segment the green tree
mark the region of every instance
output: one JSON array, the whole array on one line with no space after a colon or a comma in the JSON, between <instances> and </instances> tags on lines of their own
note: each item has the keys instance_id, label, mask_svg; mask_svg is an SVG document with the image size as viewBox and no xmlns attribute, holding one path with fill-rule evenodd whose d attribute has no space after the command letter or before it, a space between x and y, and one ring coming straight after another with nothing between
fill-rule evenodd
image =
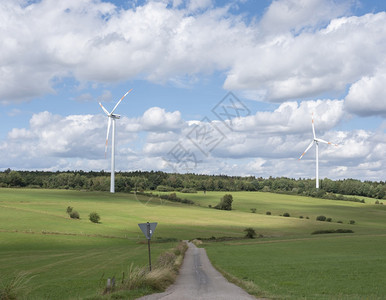
<instances>
[{"instance_id":1,"label":"green tree","mask_svg":"<svg viewBox=\"0 0 386 300\"><path fill-rule=\"evenodd\" d=\"M216 209L225 210L232 210L232 208L233 196L230 194L225 194L221 199L219 204L215 206Z\"/></svg>"},{"instance_id":2,"label":"green tree","mask_svg":"<svg viewBox=\"0 0 386 300\"><path fill-rule=\"evenodd\" d=\"M7 177L8 182L11 187L20 187L24 186L24 181L20 173L16 171L10 171L10 172Z\"/></svg>"}]
</instances>

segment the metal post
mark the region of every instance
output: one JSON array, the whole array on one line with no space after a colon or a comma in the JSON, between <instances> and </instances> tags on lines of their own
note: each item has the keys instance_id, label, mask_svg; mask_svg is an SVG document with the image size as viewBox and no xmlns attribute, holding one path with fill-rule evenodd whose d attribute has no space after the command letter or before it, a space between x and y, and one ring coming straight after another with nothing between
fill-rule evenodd
<instances>
[{"instance_id":1,"label":"metal post","mask_svg":"<svg viewBox=\"0 0 386 300\"><path fill-rule=\"evenodd\" d=\"M148 246L149 262L149 268L150 272L152 270L151 265L151 258L150 243L150 224L151 223L147 222L147 230Z\"/></svg>"}]
</instances>

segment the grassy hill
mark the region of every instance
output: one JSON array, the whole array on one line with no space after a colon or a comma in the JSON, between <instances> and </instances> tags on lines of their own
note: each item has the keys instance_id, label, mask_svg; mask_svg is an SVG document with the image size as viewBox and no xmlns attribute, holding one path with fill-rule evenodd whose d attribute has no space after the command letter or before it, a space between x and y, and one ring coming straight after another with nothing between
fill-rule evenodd
<instances>
[{"instance_id":1,"label":"grassy hill","mask_svg":"<svg viewBox=\"0 0 386 300\"><path fill-rule=\"evenodd\" d=\"M224 192L212 192L192 194L176 194L180 197L193 200L196 205L188 205L161 200L157 197L148 197L130 194L57 190L11 189L0 189L0 256L1 276L6 279L21 271L27 271L32 278L28 284L29 294L27 299L74 299L95 295L101 291L107 278L114 276L119 279L131 264L142 266L147 265L147 245L143 243L145 239L137 224L149 221L159 223L152 239L152 256L154 261L160 253L175 246L169 239L217 238L222 236L242 238L246 227L253 227L263 238L204 243L209 255L216 267L242 280L251 281L252 290L255 294L276 298L286 298L343 299L368 297L375 300L386 294L381 272L386 266L386 255L383 250L386 245L386 205L376 205L367 199L365 203L326 200L314 198L257 192L233 192L233 211L224 211L208 208L218 203ZM338 228L353 229L354 234L311 235L312 231ZM67 206L72 206L81 216L80 220L70 219L66 213ZM101 217L101 224L90 223L87 215L95 210ZM315 221L318 214L333 218L331 222ZM350 220L355 220L355 225L348 224ZM279 216L288 212L290 217ZM251 208L256 208L256 213L251 213ZM137 295L149 291L139 291ZM268 210L272 215L265 215Z\"/></svg>"}]
</instances>

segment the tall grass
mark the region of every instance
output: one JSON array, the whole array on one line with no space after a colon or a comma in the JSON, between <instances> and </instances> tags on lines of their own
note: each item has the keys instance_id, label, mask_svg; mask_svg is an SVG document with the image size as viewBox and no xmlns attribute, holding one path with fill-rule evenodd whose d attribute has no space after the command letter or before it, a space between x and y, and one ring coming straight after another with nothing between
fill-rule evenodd
<instances>
[{"instance_id":1,"label":"tall grass","mask_svg":"<svg viewBox=\"0 0 386 300\"><path fill-rule=\"evenodd\" d=\"M116 288L116 291L141 289L148 290L151 292L159 292L163 291L175 281L185 253L187 249L187 246L185 242L180 242L175 248L160 255L152 271L149 271L147 267L134 266L132 263L128 268L127 275ZM103 293L105 294L109 292L106 288Z\"/></svg>"},{"instance_id":2,"label":"tall grass","mask_svg":"<svg viewBox=\"0 0 386 300\"><path fill-rule=\"evenodd\" d=\"M32 277L31 277L29 273L25 272L20 272L15 275L9 279L1 278L0 279L0 300L12 300L17 299L24 296L28 293L29 289L28 284Z\"/></svg>"}]
</instances>

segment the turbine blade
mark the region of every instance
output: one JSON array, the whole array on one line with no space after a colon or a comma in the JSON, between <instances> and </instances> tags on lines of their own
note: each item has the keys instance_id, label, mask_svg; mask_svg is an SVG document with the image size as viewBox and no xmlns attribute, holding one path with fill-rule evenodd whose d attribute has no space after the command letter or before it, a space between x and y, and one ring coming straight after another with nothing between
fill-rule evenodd
<instances>
[{"instance_id":1,"label":"turbine blade","mask_svg":"<svg viewBox=\"0 0 386 300\"><path fill-rule=\"evenodd\" d=\"M109 130L110 132L111 123L111 119L109 116L108 121L107 134L106 138L105 151L105 159L106 157L108 144Z\"/></svg>"},{"instance_id":2,"label":"turbine blade","mask_svg":"<svg viewBox=\"0 0 386 300\"><path fill-rule=\"evenodd\" d=\"M312 146L314 142L314 140L313 140L302 154L299 158L299 161L301 159Z\"/></svg>"},{"instance_id":3,"label":"turbine blade","mask_svg":"<svg viewBox=\"0 0 386 300\"><path fill-rule=\"evenodd\" d=\"M326 141L322 139L316 138L318 139L314 139L318 142L319 142L332 145L337 146L339 145L335 144L334 144L330 142Z\"/></svg>"},{"instance_id":4,"label":"turbine blade","mask_svg":"<svg viewBox=\"0 0 386 300\"><path fill-rule=\"evenodd\" d=\"M113 113L120 103L132 90L131 88L129 91L125 93L115 106L111 112L112 115Z\"/></svg>"},{"instance_id":5,"label":"turbine blade","mask_svg":"<svg viewBox=\"0 0 386 300\"><path fill-rule=\"evenodd\" d=\"M316 138L315 130L314 126L314 123L313 112L312 115L312 124L313 136L315 140Z\"/></svg>"},{"instance_id":6,"label":"turbine blade","mask_svg":"<svg viewBox=\"0 0 386 300\"><path fill-rule=\"evenodd\" d=\"M108 115L109 115L109 113L103 106L99 101L99 104L104 112Z\"/></svg>"}]
</instances>

